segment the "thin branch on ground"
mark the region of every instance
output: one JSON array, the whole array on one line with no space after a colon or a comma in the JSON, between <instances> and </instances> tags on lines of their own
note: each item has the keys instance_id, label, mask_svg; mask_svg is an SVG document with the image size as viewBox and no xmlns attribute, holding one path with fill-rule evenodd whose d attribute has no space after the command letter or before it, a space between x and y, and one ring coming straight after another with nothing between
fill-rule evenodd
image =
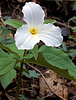
<instances>
[{"instance_id":1,"label":"thin branch on ground","mask_svg":"<svg viewBox=\"0 0 76 100\"><path fill-rule=\"evenodd\" d=\"M12 14L12 18L14 16L15 12L19 7L21 5L17 5L17 6L14 10Z\"/></svg>"},{"instance_id":2,"label":"thin branch on ground","mask_svg":"<svg viewBox=\"0 0 76 100\"><path fill-rule=\"evenodd\" d=\"M54 95L54 93L53 93L50 95L44 96L43 99L48 98L46 97L50 97Z\"/></svg>"},{"instance_id":3,"label":"thin branch on ground","mask_svg":"<svg viewBox=\"0 0 76 100\"><path fill-rule=\"evenodd\" d=\"M0 5L0 19L3 25L7 25L4 23L3 17L2 19L1 7Z\"/></svg>"},{"instance_id":4,"label":"thin branch on ground","mask_svg":"<svg viewBox=\"0 0 76 100\"><path fill-rule=\"evenodd\" d=\"M62 97L53 91L52 87L51 89L46 80L46 79L40 70L39 70L35 67L34 67L30 64L27 63L27 65L34 69L35 70L39 73L40 73L42 77L47 85L50 91L51 91L56 95L63 100L67 100L66 99Z\"/></svg>"},{"instance_id":5,"label":"thin branch on ground","mask_svg":"<svg viewBox=\"0 0 76 100\"><path fill-rule=\"evenodd\" d=\"M68 25L67 25L64 23L62 23L58 21L57 22L56 20L55 25L62 27L66 27L71 29L72 27Z\"/></svg>"}]
</instances>

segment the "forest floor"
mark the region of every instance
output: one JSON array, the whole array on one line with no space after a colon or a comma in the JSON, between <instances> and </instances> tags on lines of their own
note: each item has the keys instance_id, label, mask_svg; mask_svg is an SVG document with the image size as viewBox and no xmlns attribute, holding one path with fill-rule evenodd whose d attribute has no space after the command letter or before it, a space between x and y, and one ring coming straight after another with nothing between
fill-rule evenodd
<instances>
[{"instance_id":1,"label":"forest floor","mask_svg":"<svg viewBox=\"0 0 76 100\"><path fill-rule=\"evenodd\" d=\"M37 73L36 74L40 73L39 77L35 78L36 77L29 77L22 74L22 76L19 93L19 94L24 97L26 98L21 100L76 100L76 82L66 79L52 71L42 66L28 64L28 65L25 66L29 68L28 69L33 71L34 69ZM62 3L61 0L32 0L41 5L45 12L45 19L52 19L57 21L53 24L60 27L62 31L62 34L64 38L64 44L66 45L67 49L68 50L72 49L76 50L76 34L74 31L73 33L72 26L73 28L76 24L74 21L72 21L68 22L68 20L74 16L75 16L75 12L76 10L74 9L73 8L74 1L66 0L62 0ZM17 19L23 21L23 19L22 8L26 1L26 0L0 0L0 17L1 23L4 23L5 20L10 18L13 19ZM16 77L8 87L4 90L1 84L0 85L0 100L15 100L16 87L17 85L19 71L17 69L17 75ZM9 26L9 30L11 30L11 33L14 35L16 31L16 29ZM75 65L76 65L76 53L74 57L69 56L71 57L70 58ZM40 46L44 44L42 43L38 44L40 45ZM48 85L49 85L51 89L49 89ZM4 25L6 24L3 25L6 27L8 27ZM71 38L68 37L71 36ZM31 1L29 0L28 0L27 1ZM58 1L60 2L55 2Z\"/></svg>"}]
</instances>

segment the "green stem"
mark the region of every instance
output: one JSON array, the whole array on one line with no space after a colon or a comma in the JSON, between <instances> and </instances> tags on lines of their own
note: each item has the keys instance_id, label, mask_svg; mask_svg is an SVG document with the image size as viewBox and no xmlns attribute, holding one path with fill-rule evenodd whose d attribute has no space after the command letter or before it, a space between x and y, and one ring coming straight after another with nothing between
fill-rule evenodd
<instances>
[{"instance_id":1,"label":"green stem","mask_svg":"<svg viewBox=\"0 0 76 100\"><path fill-rule=\"evenodd\" d=\"M19 94L19 89L21 80L21 76L23 67L23 63L24 59L21 64L19 73L17 86L16 95L15 100L18 100Z\"/></svg>"}]
</instances>

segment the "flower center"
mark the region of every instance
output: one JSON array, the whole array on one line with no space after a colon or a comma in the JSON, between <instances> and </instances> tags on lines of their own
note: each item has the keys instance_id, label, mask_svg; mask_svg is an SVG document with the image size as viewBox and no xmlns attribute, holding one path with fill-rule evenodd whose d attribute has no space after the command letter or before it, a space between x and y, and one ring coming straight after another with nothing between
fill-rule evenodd
<instances>
[{"instance_id":1,"label":"flower center","mask_svg":"<svg viewBox=\"0 0 76 100\"><path fill-rule=\"evenodd\" d=\"M36 29L34 28L30 30L30 31L32 35L36 35Z\"/></svg>"}]
</instances>

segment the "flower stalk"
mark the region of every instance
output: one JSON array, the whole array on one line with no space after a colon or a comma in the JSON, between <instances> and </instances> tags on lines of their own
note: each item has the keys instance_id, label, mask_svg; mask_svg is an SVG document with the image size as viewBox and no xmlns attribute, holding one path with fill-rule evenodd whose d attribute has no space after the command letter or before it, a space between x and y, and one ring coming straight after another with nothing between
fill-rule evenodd
<instances>
[{"instance_id":1,"label":"flower stalk","mask_svg":"<svg viewBox=\"0 0 76 100\"><path fill-rule=\"evenodd\" d=\"M22 60L19 73L17 86L16 95L15 100L18 100L19 94L19 89L21 80L21 76L23 68L23 61L25 60Z\"/></svg>"}]
</instances>

